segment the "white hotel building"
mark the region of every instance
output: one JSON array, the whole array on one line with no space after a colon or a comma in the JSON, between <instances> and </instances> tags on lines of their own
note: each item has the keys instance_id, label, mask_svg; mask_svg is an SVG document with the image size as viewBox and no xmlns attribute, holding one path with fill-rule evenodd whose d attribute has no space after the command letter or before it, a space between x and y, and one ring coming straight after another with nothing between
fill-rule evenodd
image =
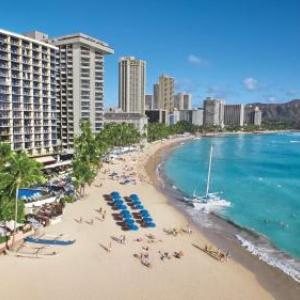
<instances>
[{"instance_id":1,"label":"white hotel building","mask_svg":"<svg viewBox=\"0 0 300 300\"><path fill-rule=\"evenodd\" d=\"M58 55L57 82L58 86L57 93L58 119L58 135L61 141L62 150L67 151L72 150L74 141L74 137L80 133L80 121L90 121L93 133L99 132L103 126L104 122L103 108L104 96L104 56L114 53L113 49L107 44L97 39L81 33L74 34L63 36L53 39L52 42L59 48Z\"/></svg>"},{"instance_id":2,"label":"white hotel building","mask_svg":"<svg viewBox=\"0 0 300 300\"><path fill-rule=\"evenodd\" d=\"M27 35L38 37L32 38L0 29L0 142L5 142L10 144L12 149L17 151L22 150L26 151L30 156L41 156L56 152L58 143L57 138L57 121L56 98L56 56L58 48L48 43L40 40L48 40L44 34L35 32Z\"/></svg>"}]
</instances>

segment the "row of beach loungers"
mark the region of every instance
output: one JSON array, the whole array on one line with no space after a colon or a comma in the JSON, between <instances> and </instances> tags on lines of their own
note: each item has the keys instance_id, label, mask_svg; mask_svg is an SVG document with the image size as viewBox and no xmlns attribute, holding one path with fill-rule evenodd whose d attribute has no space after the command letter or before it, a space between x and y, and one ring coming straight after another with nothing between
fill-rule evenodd
<instances>
[{"instance_id":1,"label":"row of beach loungers","mask_svg":"<svg viewBox=\"0 0 300 300\"><path fill-rule=\"evenodd\" d=\"M134 231L138 231L137 221L139 221L142 226L148 228L153 228L157 225L154 223L149 211L145 209L138 195L137 194L133 194L126 198L127 202L119 193L115 191L110 194L113 205L116 209L120 210L120 216L122 217L123 221L128 229ZM128 209L129 205L134 212L133 213Z\"/></svg>"}]
</instances>

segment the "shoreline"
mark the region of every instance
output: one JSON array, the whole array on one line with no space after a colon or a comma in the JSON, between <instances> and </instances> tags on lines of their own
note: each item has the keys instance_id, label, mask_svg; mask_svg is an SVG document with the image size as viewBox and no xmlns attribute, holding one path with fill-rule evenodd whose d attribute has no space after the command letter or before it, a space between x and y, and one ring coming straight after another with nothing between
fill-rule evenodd
<instances>
[{"instance_id":1,"label":"shoreline","mask_svg":"<svg viewBox=\"0 0 300 300\"><path fill-rule=\"evenodd\" d=\"M64 247L52 246L45 249L58 254L51 257L23 258L8 255L0 257L2 269L6 271L0 274L0 287L2 299L44 300L61 299L70 300L76 299L81 300L88 299L133 300L137 299L150 300L178 300L219 299L230 300L241 299L245 300L260 299L297 299L289 295L288 291L284 294L270 292L257 275L233 258L223 263L211 257L193 245L203 247L207 244L219 245L201 231L166 197L166 193L153 183L153 179L159 180L155 169L161 160L161 155L173 147L194 137L188 136L170 140L148 144L143 151L130 153L121 156L110 164L105 163L91 186L87 187L84 198L72 204L66 204L62 222L45 228L39 233L54 237L61 235L68 239L77 240L73 245ZM118 191L124 197L136 192L140 197L143 205L150 213L157 226L150 229L139 226L138 232L123 231L116 217L119 211L106 200L105 196L113 191ZM133 173L137 183L125 185L109 175L115 172L119 175ZM142 253L144 246L149 247L149 258L151 262L151 268L144 267L135 255ZM188 222L192 230L192 235L183 232L175 236L166 234L165 229L176 228L186 228ZM98 219L100 207L107 212L105 220ZM116 238L126 234L126 245L116 242ZM170 253L170 259L161 260L160 253ZM176 251L181 251L185 255L179 259L173 256ZM150 233L156 236L156 241L149 242L147 237ZM152 180L146 172L147 168L152 169ZM111 244L111 251L104 250ZM137 237L143 242L136 242ZM31 248L36 246L26 243Z\"/></svg>"},{"instance_id":2,"label":"shoreline","mask_svg":"<svg viewBox=\"0 0 300 300\"><path fill-rule=\"evenodd\" d=\"M192 220L191 216L178 205L180 200L176 200L177 197L182 197L182 191L174 190L162 170L164 161L169 154L181 145L182 141L178 141L159 149L150 157L145 169L152 183L158 191L165 194L170 204L172 205L191 222L192 222L197 229L202 234L213 244L222 249L230 249L231 257L238 263L242 265L254 274L258 280L259 283L265 288L277 299L290 299L295 300L299 298L300 290L300 284L281 270L266 263L240 245L233 233L238 231L234 224L231 224L217 215L211 214L208 217L210 221L225 229L221 232L217 232L212 228L206 228L198 225ZM230 236L223 237L224 231L231 232ZM203 136L206 137L220 136L224 134L218 134L216 135ZM277 132L265 132L261 134L278 133L278 130ZM187 142L193 141L192 137L186 139ZM243 132L235 134L244 134ZM157 174L158 169L159 167L159 174ZM185 204L180 203L181 206Z\"/></svg>"}]
</instances>

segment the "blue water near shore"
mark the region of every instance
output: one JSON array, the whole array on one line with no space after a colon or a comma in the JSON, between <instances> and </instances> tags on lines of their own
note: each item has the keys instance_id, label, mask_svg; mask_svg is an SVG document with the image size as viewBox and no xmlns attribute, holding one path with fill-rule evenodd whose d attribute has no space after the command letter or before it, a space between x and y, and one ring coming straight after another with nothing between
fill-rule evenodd
<instances>
[{"instance_id":1,"label":"blue water near shore","mask_svg":"<svg viewBox=\"0 0 300 300\"><path fill-rule=\"evenodd\" d=\"M210 144L214 145L214 152L212 170L211 192L223 192L222 197L231 202L231 207L218 211L219 215L268 239L272 245L277 248L277 257L270 257L276 253L255 242L253 234L252 240L246 236L237 236L242 245L265 261L282 269L294 277L300 276L300 266L299 262L300 256L300 133L277 133L279 134L256 135L238 135L208 138L204 138L187 143L176 149L169 157L164 166L164 171L170 182L188 196L192 196L195 189L199 195L203 195L205 191ZM291 257L284 255L288 253Z\"/></svg>"}]
</instances>

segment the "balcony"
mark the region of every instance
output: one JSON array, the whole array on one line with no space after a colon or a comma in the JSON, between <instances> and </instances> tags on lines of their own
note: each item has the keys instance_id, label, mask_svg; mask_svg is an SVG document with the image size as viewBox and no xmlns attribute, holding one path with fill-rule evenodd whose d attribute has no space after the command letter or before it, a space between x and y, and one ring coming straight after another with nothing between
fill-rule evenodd
<instances>
[{"instance_id":1,"label":"balcony","mask_svg":"<svg viewBox=\"0 0 300 300\"><path fill-rule=\"evenodd\" d=\"M11 106L10 105L6 103L1 103L0 101L0 111L10 111L11 110Z\"/></svg>"}]
</instances>

